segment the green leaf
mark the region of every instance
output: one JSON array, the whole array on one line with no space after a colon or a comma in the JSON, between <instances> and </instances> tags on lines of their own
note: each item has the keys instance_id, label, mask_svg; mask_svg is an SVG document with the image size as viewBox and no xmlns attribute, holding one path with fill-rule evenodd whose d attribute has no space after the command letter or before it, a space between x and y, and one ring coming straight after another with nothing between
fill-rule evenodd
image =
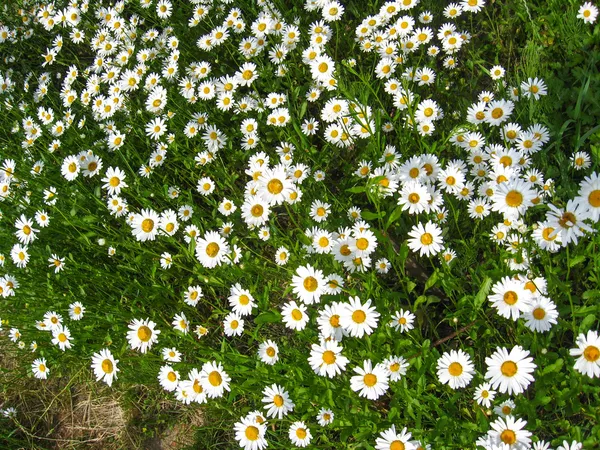
<instances>
[{"instance_id":1,"label":"green leaf","mask_svg":"<svg viewBox=\"0 0 600 450\"><path fill-rule=\"evenodd\" d=\"M542 372L542 375L545 375L549 373L556 372L560 372L560 369L563 367L564 363L563 359L558 359L556 362L545 367Z\"/></svg>"},{"instance_id":2,"label":"green leaf","mask_svg":"<svg viewBox=\"0 0 600 450\"><path fill-rule=\"evenodd\" d=\"M429 289L435 285L439 278L439 272L437 268L429 278L425 284L424 292L425 292Z\"/></svg>"},{"instance_id":3,"label":"green leaf","mask_svg":"<svg viewBox=\"0 0 600 450\"><path fill-rule=\"evenodd\" d=\"M385 211L381 211L380 213L375 213L368 211L362 211L361 214L362 218L366 220L373 220L381 218L385 216Z\"/></svg>"},{"instance_id":4,"label":"green leaf","mask_svg":"<svg viewBox=\"0 0 600 450\"><path fill-rule=\"evenodd\" d=\"M254 320L255 324L273 323L280 322L281 320L281 315L278 313L270 311L269 311L259 314Z\"/></svg>"},{"instance_id":5,"label":"green leaf","mask_svg":"<svg viewBox=\"0 0 600 450\"><path fill-rule=\"evenodd\" d=\"M573 258L569 261L569 267L571 268L585 261L586 260L586 256L582 255L580 255Z\"/></svg>"},{"instance_id":6,"label":"green leaf","mask_svg":"<svg viewBox=\"0 0 600 450\"><path fill-rule=\"evenodd\" d=\"M360 193L365 192L366 189L365 186L354 186L354 187L347 189L346 188L346 192L353 193Z\"/></svg>"},{"instance_id":7,"label":"green leaf","mask_svg":"<svg viewBox=\"0 0 600 450\"><path fill-rule=\"evenodd\" d=\"M492 283L492 278L486 277L483 282L474 300L474 310L476 311L480 309L486 299L491 287Z\"/></svg>"}]
</instances>

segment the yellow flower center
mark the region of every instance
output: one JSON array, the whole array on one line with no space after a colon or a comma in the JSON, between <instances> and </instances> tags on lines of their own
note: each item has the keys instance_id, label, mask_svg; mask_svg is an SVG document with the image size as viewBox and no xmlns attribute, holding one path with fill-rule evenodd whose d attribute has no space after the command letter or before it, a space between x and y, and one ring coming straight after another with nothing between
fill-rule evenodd
<instances>
[{"instance_id":1,"label":"yellow flower center","mask_svg":"<svg viewBox=\"0 0 600 450\"><path fill-rule=\"evenodd\" d=\"M505 303L509 305L513 305L517 302L518 298L518 296L516 292L513 291L509 291L504 294L503 298Z\"/></svg>"},{"instance_id":2,"label":"yellow flower center","mask_svg":"<svg viewBox=\"0 0 600 450\"><path fill-rule=\"evenodd\" d=\"M600 357L600 351L597 347L593 346L587 346L583 353L584 358L588 361L592 362L596 362Z\"/></svg>"},{"instance_id":3,"label":"yellow flower center","mask_svg":"<svg viewBox=\"0 0 600 450\"><path fill-rule=\"evenodd\" d=\"M365 322L366 318L366 315L364 311L360 310L355 310L352 315L352 320L356 323L360 323L358 324Z\"/></svg>"},{"instance_id":4,"label":"yellow flower center","mask_svg":"<svg viewBox=\"0 0 600 450\"><path fill-rule=\"evenodd\" d=\"M208 379L209 383L213 386L220 386L222 383L222 378L221 374L217 371L213 371L209 374Z\"/></svg>"},{"instance_id":5,"label":"yellow flower center","mask_svg":"<svg viewBox=\"0 0 600 450\"><path fill-rule=\"evenodd\" d=\"M323 362L328 365L329 365L333 364L336 360L336 357L334 352L330 350L328 350L324 352L322 356Z\"/></svg>"},{"instance_id":6,"label":"yellow flower center","mask_svg":"<svg viewBox=\"0 0 600 450\"><path fill-rule=\"evenodd\" d=\"M457 362L453 362L449 365L448 369L448 373L449 371L450 375L456 377L456 376L460 376L463 372L463 368L461 364Z\"/></svg>"},{"instance_id":7,"label":"yellow flower center","mask_svg":"<svg viewBox=\"0 0 600 450\"><path fill-rule=\"evenodd\" d=\"M365 375L364 374L363 382L364 380L364 384L368 387L371 387L375 385L377 383L377 379L376 375L370 373Z\"/></svg>"},{"instance_id":8,"label":"yellow flower center","mask_svg":"<svg viewBox=\"0 0 600 450\"><path fill-rule=\"evenodd\" d=\"M209 257L214 258L218 253L220 249L219 245L214 242L212 242L207 245L206 249L206 253Z\"/></svg>"},{"instance_id":9,"label":"yellow flower center","mask_svg":"<svg viewBox=\"0 0 600 450\"><path fill-rule=\"evenodd\" d=\"M512 377L516 374L518 369L516 364L512 361L505 361L501 366L501 372L504 376L508 377Z\"/></svg>"},{"instance_id":10,"label":"yellow flower center","mask_svg":"<svg viewBox=\"0 0 600 450\"><path fill-rule=\"evenodd\" d=\"M112 361L108 359L102 360L101 367L103 371L104 372L108 374L112 373L114 368L113 365Z\"/></svg>"},{"instance_id":11,"label":"yellow flower center","mask_svg":"<svg viewBox=\"0 0 600 450\"><path fill-rule=\"evenodd\" d=\"M154 226L154 222L152 219L146 218L148 219L144 219L141 224L142 231L146 232L144 233L149 233L153 230Z\"/></svg>"},{"instance_id":12,"label":"yellow flower center","mask_svg":"<svg viewBox=\"0 0 600 450\"><path fill-rule=\"evenodd\" d=\"M505 430L501 433L500 437L501 441L506 444L510 445L514 444L517 440L517 438L515 432L511 430Z\"/></svg>"},{"instance_id":13,"label":"yellow flower center","mask_svg":"<svg viewBox=\"0 0 600 450\"><path fill-rule=\"evenodd\" d=\"M138 329L137 334L138 338L143 342L147 342L151 339L152 335L152 330L147 326L143 325Z\"/></svg>"},{"instance_id":14,"label":"yellow flower center","mask_svg":"<svg viewBox=\"0 0 600 450\"><path fill-rule=\"evenodd\" d=\"M423 245L428 245L432 244L433 240L433 236L429 233L425 233L421 236L420 241Z\"/></svg>"},{"instance_id":15,"label":"yellow flower center","mask_svg":"<svg viewBox=\"0 0 600 450\"><path fill-rule=\"evenodd\" d=\"M253 426L248 426L245 431L245 435L247 439L251 441L255 441L258 439L259 435L259 431L257 427Z\"/></svg>"},{"instance_id":16,"label":"yellow flower center","mask_svg":"<svg viewBox=\"0 0 600 450\"><path fill-rule=\"evenodd\" d=\"M514 191L509 191L506 195L506 204L511 207L516 207L520 206L523 202L523 196L520 192L513 190Z\"/></svg>"}]
</instances>

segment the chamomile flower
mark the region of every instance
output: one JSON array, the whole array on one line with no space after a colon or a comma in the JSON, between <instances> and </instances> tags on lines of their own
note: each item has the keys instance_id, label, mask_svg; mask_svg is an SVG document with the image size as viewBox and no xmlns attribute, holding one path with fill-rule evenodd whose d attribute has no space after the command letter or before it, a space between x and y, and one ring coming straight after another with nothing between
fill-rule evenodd
<instances>
[{"instance_id":1,"label":"chamomile flower","mask_svg":"<svg viewBox=\"0 0 600 450\"><path fill-rule=\"evenodd\" d=\"M367 398L371 400L375 400L385 393L389 387L388 383L389 377L385 368L379 365L374 366L373 368L371 360L365 360L362 367L359 366L354 368L354 372L358 374L350 378L350 387L353 391L358 392L359 396Z\"/></svg>"},{"instance_id":2,"label":"chamomile flower","mask_svg":"<svg viewBox=\"0 0 600 450\"><path fill-rule=\"evenodd\" d=\"M437 225L429 221L424 225L421 223L415 225L409 233L410 238L408 242L409 247L415 252L419 251L420 255L433 256L440 252L443 246L443 240L441 236L442 232L438 225Z\"/></svg>"},{"instance_id":3,"label":"chamomile flower","mask_svg":"<svg viewBox=\"0 0 600 450\"><path fill-rule=\"evenodd\" d=\"M274 384L263 389L263 397L262 402L266 404L264 407L267 411L267 417L276 417L281 419L294 409L294 404L291 400L287 391L283 387L276 384Z\"/></svg>"},{"instance_id":4,"label":"chamomile flower","mask_svg":"<svg viewBox=\"0 0 600 450\"><path fill-rule=\"evenodd\" d=\"M375 307L371 305L371 301L369 298L363 305L358 297L350 297L349 303L343 305L343 308L340 312L339 324L347 331L350 336L361 338L366 334L372 334L377 327L378 320L380 316Z\"/></svg>"},{"instance_id":5,"label":"chamomile flower","mask_svg":"<svg viewBox=\"0 0 600 450\"><path fill-rule=\"evenodd\" d=\"M325 376L332 378L343 371L349 361L345 356L341 355L342 347L336 342L331 340L325 342L321 345L313 344L311 352L308 361L315 373L321 376Z\"/></svg>"},{"instance_id":6,"label":"chamomile flower","mask_svg":"<svg viewBox=\"0 0 600 450\"><path fill-rule=\"evenodd\" d=\"M49 372L45 358L39 358L34 360L31 365L32 371L35 377L39 379L47 379Z\"/></svg>"},{"instance_id":7,"label":"chamomile flower","mask_svg":"<svg viewBox=\"0 0 600 450\"><path fill-rule=\"evenodd\" d=\"M92 362L91 366L97 381L103 380L108 386L112 385L113 380L117 378L117 374L120 370L117 366L119 360L115 360L109 349L103 349L99 352L95 353L92 357Z\"/></svg>"},{"instance_id":8,"label":"chamomile flower","mask_svg":"<svg viewBox=\"0 0 600 450\"><path fill-rule=\"evenodd\" d=\"M129 324L129 330L127 334L127 338L130 346L133 350L138 350L142 353L146 353L158 340L158 335L162 332L154 327L157 325L152 321L148 319L143 320L135 319Z\"/></svg>"},{"instance_id":9,"label":"chamomile flower","mask_svg":"<svg viewBox=\"0 0 600 450\"><path fill-rule=\"evenodd\" d=\"M306 266L298 268L292 280L293 291L302 302L308 305L309 304L318 303L324 292L325 280L322 270L316 269L309 265Z\"/></svg>"},{"instance_id":10,"label":"chamomile flower","mask_svg":"<svg viewBox=\"0 0 600 450\"><path fill-rule=\"evenodd\" d=\"M375 442L375 450L394 450L398 449L411 450L416 450L416 447L411 440L412 433L408 432L406 427L399 432L396 431L395 425L392 425L392 427L386 430L380 432L379 436Z\"/></svg>"},{"instance_id":11,"label":"chamomile flower","mask_svg":"<svg viewBox=\"0 0 600 450\"><path fill-rule=\"evenodd\" d=\"M228 299L230 305L235 313L239 314L241 316L246 316L251 314L253 309L256 305L253 297L251 293L247 289L243 289L239 283L236 283L230 290L230 295Z\"/></svg>"},{"instance_id":12,"label":"chamomile flower","mask_svg":"<svg viewBox=\"0 0 600 450\"><path fill-rule=\"evenodd\" d=\"M266 364L271 365L275 364L279 359L279 350L277 344L271 340L267 340L259 345L258 354L262 362Z\"/></svg>"},{"instance_id":13,"label":"chamomile flower","mask_svg":"<svg viewBox=\"0 0 600 450\"><path fill-rule=\"evenodd\" d=\"M203 365L200 375L200 383L207 396L210 398L214 398L221 397L225 391L230 391L230 387L229 384L231 380L230 376L224 371L222 364L215 361L208 362Z\"/></svg>"},{"instance_id":14,"label":"chamomile flower","mask_svg":"<svg viewBox=\"0 0 600 450\"><path fill-rule=\"evenodd\" d=\"M306 306L302 304L298 305L295 301L291 301L283 306L282 311L282 320L285 326L290 329L298 331L302 330L306 327L309 318L306 312Z\"/></svg>"},{"instance_id":15,"label":"chamomile flower","mask_svg":"<svg viewBox=\"0 0 600 450\"><path fill-rule=\"evenodd\" d=\"M490 407L496 395L496 391L492 390L490 383L483 383L477 387L475 391L474 398L478 404L483 405L486 409Z\"/></svg>"},{"instance_id":16,"label":"chamomile flower","mask_svg":"<svg viewBox=\"0 0 600 450\"><path fill-rule=\"evenodd\" d=\"M473 364L469 355L460 349L458 351L454 350L445 353L438 359L437 366L437 373L439 381L444 384L449 384L452 389L456 389L466 387L470 382L475 372Z\"/></svg>"},{"instance_id":17,"label":"chamomile flower","mask_svg":"<svg viewBox=\"0 0 600 450\"><path fill-rule=\"evenodd\" d=\"M575 342L578 348L570 349L570 355L580 357L576 360L574 368L581 373L586 375L591 378L600 377L600 338L597 331L589 330L587 334L581 333L578 336Z\"/></svg>"},{"instance_id":18,"label":"chamomile flower","mask_svg":"<svg viewBox=\"0 0 600 450\"><path fill-rule=\"evenodd\" d=\"M529 351L525 350L519 346L515 346L509 351L505 348L498 348L490 357L486 357L485 362L488 367L484 378L489 381L493 389L497 389L502 393L515 394L519 394L525 391L534 378L532 374L537 366L529 355Z\"/></svg>"},{"instance_id":19,"label":"chamomile flower","mask_svg":"<svg viewBox=\"0 0 600 450\"><path fill-rule=\"evenodd\" d=\"M332 423L334 419L334 412L329 409L325 408L321 408L317 416L317 422L318 422L320 426L324 427Z\"/></svg>"},{"instance_id":20,"label":"chamomile flower","mask_svg":"<svg viewBox=\"0 0 600 450\"><path fill-rule=\"evenodd\" d=\"M288 435L291 441L295 446L300 447L305 447L309 445L312 438L312 435L309 428L301 421L296 421L291 425L289 430Z\"/></svg>"}]
</instances>

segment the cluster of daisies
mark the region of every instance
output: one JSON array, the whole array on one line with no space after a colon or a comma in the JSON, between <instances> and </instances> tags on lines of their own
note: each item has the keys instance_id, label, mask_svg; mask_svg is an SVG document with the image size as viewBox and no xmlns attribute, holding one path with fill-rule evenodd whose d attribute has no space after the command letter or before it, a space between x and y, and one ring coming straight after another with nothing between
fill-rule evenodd
<instances>
[{"instance_id":1,"label":"cluster of daisies","mask_svg":"<svg viewBox=\"0 0 600 450\"><path fill-rule=\"evenodd\" d=\"M258 2L255 18L226 1L218 3L195 1L181 7L189 14L189 33L202 29L192 41L168 25L174 6L167 0L140 0L151 20L127 12L126 1L94 7L85 2L59 10L53 3L38 5L33 15L19 9L22 24L40 24L53 39L41 57L41 66L49 72L70 46L92 54L88 67L68 66L66 72L29 74L21 84L14 81L10 71L0 74L0 94L13 95L21 85L32 101L18 105L23 117L11 130L19 136L28 166L18 175L15 160L4 158L0 170L0 203L22 198L32 203L25 178L40 179L57 174L73 186L97 187L110 215L128 223L132 238L149 246L158 240L193 244L198 264L209 270L241 262L242 251L230 236L242 221L252 237L269 242L274 221L291 207L305 207L312 226L306 229L300 250L277 247L272 258L277 265L297 264L289 283L296 300L286 299L280 308L282 325L296 334L308 328L312 317L320 334L306 351L306 365L317 375L348 386L357 396L376 401L407 373L409 362L392 353L378 362L364 357L357 363L344 354L344 339L364 339L384 325L402 333L411 331L415 317L410 311L377 311L377 301L343 294L345 277L373 269L382 276L391 270L390 261L375 252L382 247L357 206L346 211L350 226L334 228L335 207L319 198L302 205L303 186L325 180L326 173L306 163L304 149L281 137L297 123L300 137L308 142L320 135L331 145L345 149L378 133L395 131L391 121L378 125L374 108L338 93L338 81L344 70L357 70L357 60L347 59L342 67L333 57L334 28L345 14L345 7L336 0L306 0L307 16L320 15L303 30L296 21L288 23L269 2ZM474 221L497 215L499 222L489 231L490 239L508 251L507 266L522 275L502 278L492 285L489 302L502 318L524 321L533 332L548 332L557 321L557 307L547 295L545 278L526 276L535 255L527 253L526 242L534 241L539 250L555 252L592 232L600 216L600 177L594 172L581 181L578 195L560 207L548 202L555 186L532 163L549 139L548 129L538 123L525 128L510 119L521 100L536 101L548 93L543 79L531 78L507 90L504 86L505 69L497 64L488 71L498 90L480 92L451 141L461 157L446 162L429 153L403 158L404 152L388 144L377 161L360 160L354 175L391 210L398 208L418 222L406 234L411 251L449 263L458 255L444 240L442 226L448 215L445 201L457 198ZM456 68L460 51L472 38L455 24L461 15L478 13L484 6L484 0L463 0L443 8L444 23L434 29L431 11L414 12L419 0L401 0L384 2L377 14L367 16L353 31L362 52L375 54L374 75L402 115L402 122L424 136L432 135L440 121L448 118L431 91L439 80L438 55L444 55L440 70ZM460 349L442 353L435 367L438 382L454 390L466 388L479 377L472 400L490 409L497 393L514 396L524 393L534 381L535 364L529 352L518 345L510 349L499 347L485 359L486 371L478 373L470 354ZM221 398L234 382L219 361L208 361L184 374L176 368L186 358L176 347L163 347L157 383L185 404ZM169 170L168 153L188 152L183 142L198 150L183 155L195 165L192 183L198 202L160 209L131 207L136 198L129 190L157 172ZM261 392L262 407L242 417L234 426L236 441L246 450L265 449L267 428L294 411L296 403L284 385L267 382ZM45 209L55 206L60 192L52 185L42 191L44 207L17 215L10 258L16 269L27 269L32 246L51 220ZM514 416L515 402L509 397L493 408L499 416L477 444L492 450L525 450L533 443L525 421ZM227 298L230 309L221 322L226 340L242 337L249 317L259 309L251 291L234 282ZM580 334L572 351L577 372L600 378L600 338L595 330ZM229 192L225 182L212 177L215 161L225 161L236 147L247 153L243 192ZM161 331L149 317L131 320L125 337L131 350L146 355L157 345ZM313 116L299 121L289 94L280 86L298 60L310 78L302 85ZM51 343L66 352L76 344L60 314L49 310L35 328L51 332ZM375 439L376 450L430 448L412 438L412 432L391 426ZM112 352L106 347L91 356L91 368L97 380L111 386L120 370ZM259 343L255 359L271 367L284 359L275 339ZM291 444L308 447L314 436L306 421L293 421L287 429ZM173 332L186 335L193 327L199 339L209 332L203 325L193 326L182 311L172 317ZM29 39L34 31L1 26L0 43ZM68 138L83 132L92 136L92 148L71 152ZM20 282L13 275L0 276L0 297L14 296ZM194 308L205 298L201 285L192 285L183 294L185 304ZM35 378L46 379L50 371L46 358L37 358L30 367ZM143 163L134 170L115 157L132 148ZM590 167L591 157L586 152L576 152L571 165L580 171ZM65 258L51 252L46 263L55 274L65 270ZM595 22L598 9L586 2L577 15L587 23ZM315 419L322 428L334 422L334 411L321 407ZM529 210L547 208L545 221L527 224ZM69 318L77 322L86 312L82 302L70 304ZM216 210L217 226L198 216L206 206ZM261 82L273 75L279 79L278 88L263 92ZM163 251L159 262L164 270L173 267L175 256ZM7 335L22 348L26 346L18 328L11 328ZM213 56L228 47L232 64L222 64ZM168 199L176 203L182 191L177 185L168 185ZM318 269L322 260L339 269L337 274ZM140 130L122 119L139 116ZM565 443L558 450L581 448L579 442ZM233 125L219 128L224 113ZM545 442L535 442L533 449L549 449ZM174 117L183 118L184 127L176 129ZM141 146L134 136L136 132L147 140ZM34 157L41 147L44 156Z\"/></svg>"}]
</instances>

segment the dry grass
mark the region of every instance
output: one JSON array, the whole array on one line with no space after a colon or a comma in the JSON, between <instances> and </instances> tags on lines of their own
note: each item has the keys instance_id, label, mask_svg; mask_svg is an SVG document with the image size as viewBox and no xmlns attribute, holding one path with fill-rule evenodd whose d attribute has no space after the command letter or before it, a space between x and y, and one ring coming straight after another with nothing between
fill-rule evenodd
<instances>
[{"instance_id":1,"label":"dry grass","mask_svg":"<svg viewBox=\"0 0 600 450\"><path fill-rule=\"evenodd\" d=\"M0 335L0 408L15 407L18 415L13 423L14 434L10 429L0 429L0 448L63 449L135 449L174 450L194 446L194 429L203 424L203 411L193 405L185 406L174 400L167 400L155 389L144 387L142 395L138 395L137 387L130 387L129 397L137 398L138 402L133 404L123 398L127 393L112 389L94 380L90 371L83 368L68 378L50 378L46 380L38 380L27 374L27 370L21 358L23 353L4 337ZM150 415L153 423L161 423L160 429L153 430L146 422ZM0 428L4 428L5 419L0 418ZM143 405L154 405L154 410Z\"/></svg>"}]
</instances>

